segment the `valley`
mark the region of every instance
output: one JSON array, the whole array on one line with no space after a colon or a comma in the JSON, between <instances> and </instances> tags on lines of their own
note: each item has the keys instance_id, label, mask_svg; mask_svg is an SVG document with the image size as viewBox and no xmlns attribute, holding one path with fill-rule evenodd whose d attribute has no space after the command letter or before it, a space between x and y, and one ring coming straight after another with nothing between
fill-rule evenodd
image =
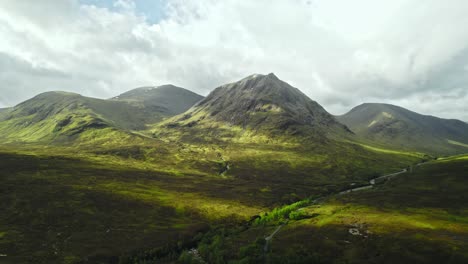
<instances>
[{"instance_id":1,"label":"valley","mask_svg":"<svg viewBox=\"0 0 468 264\"><path fill-rule=\"evenodd\" d=\"M466 261L467 214L465 204L466 156L448 157L463 152L466 141L465 122L439 120L407 130L398 130L384 122L376 136L349 121L334 117L315 101L273 74L256 74L216 88L206 98L173 85L138 88L107 100L60 92L48 92L0 112L0 203L3 211L0 217L0 263L334 263L372 263L384 261L425 262L448 259L454 263ZM407 136L425 126L440 132L417 141ZM449 130L450 139L461 144L441 145ZM396 252L402 248L411 248L398 258ZM387 136L389 132L401 135L395 139ZM429 140L440 143L427 148ZM377 118L371 110L370 119ZM423 167L414 165L425 161Z\"/></svg>"}]
</instances>

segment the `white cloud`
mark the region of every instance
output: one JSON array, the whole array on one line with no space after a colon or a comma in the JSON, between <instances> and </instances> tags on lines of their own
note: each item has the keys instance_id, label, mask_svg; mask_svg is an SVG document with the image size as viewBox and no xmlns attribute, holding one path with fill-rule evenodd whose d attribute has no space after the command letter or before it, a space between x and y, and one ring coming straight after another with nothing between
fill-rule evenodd
<instances>
[{"instance_id":1,"label":"white cloud","mask_svg":"<svg viewBox=\"0 0 468 264\"><path fill-rule=\"evenodd\" d=\"M468 119L466 106L468 102L466 94L458 96L459 91L465 91L468 83L466 68L468 61L468 28L464 27L468 22L464 11L468 9L468 2L462 0L430 1L407 0L387 1L364 0L348 1L331 0L255 1L172 0L167 3L165 19L155 24L148 23L148 19L136 12L134 1L118 0L111 9L82 5L76 0L17 1L4 0L0 2L0 92L0 104L11 105L46 90L64 90L75 91L89 96L108 97L141 85L172 83L204 94L221 84L239 79L249 74L274 72L281 78L299 88L333 113L342 113L357 104L367 101L393 102L423 113Z\"/></svg>"}]
</instances>

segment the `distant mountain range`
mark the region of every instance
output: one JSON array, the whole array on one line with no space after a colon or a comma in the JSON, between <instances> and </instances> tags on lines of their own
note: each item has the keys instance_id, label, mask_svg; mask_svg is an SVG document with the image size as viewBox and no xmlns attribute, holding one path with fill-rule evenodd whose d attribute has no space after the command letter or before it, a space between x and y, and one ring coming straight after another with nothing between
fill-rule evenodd
<instances>
[{"instance_id":1,"label":"distant mountain range","mask_svg":"<svg viewBox=\"0 0 468 264\"><path fill-rule=\"evenodd\" d=\"M337 117L338 120L347 126L360 137L369 141L382 144L393 147L437 154L465 153L468 152L468 124L459 120L438 118L433 116L423 115L413 112L398 106L387 104L369 103L365 103L354 108L344 115Z\"/></svg>"},{"instance_id":2,"label":"distant mountain range","mask_svg":"<svg viewBox=\"0 0 468 264\"><path fill-rule=\"evenodd\" d=\"M188 90L171 85L165 85L157 87L141 87L107 100L85 97L78 94L62 92L49 92L41 94L12 108L0 109L0 138L7 142L71 142L85 131L98 131L104 129L130 134L134 131L140 131L161 137L179 134L185 137L237 137L242 133L253 135L265 135L277 137L307 137L322 141L332 138L337 140L363 142L367 144L382 145L397 149L405 149L434 154L446 154L468 152L468 124L458 120L450 120L418 114L397 106L382 104L364 104L356 107L344 115L335 117L328 113L324 108L297 89L270 73L267 75L255 74L233 83L223 85L213 90L206 98Z\"/></svg>"}]
</instances>

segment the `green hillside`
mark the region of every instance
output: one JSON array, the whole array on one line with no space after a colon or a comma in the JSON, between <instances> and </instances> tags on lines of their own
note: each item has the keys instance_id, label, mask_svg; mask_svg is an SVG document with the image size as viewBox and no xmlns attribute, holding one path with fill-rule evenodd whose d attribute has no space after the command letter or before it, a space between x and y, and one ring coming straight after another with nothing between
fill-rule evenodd
<instances>
[{"instance_id":1,"label":"green hillside","mask_svg":"<svg viewBox=\"0 0 468 264\"><path fill-rule=\"evenodd\" d=\"M7 113L3 113L0 117L0 138L7 142L45 142L68 143L78 139L82 141L86 141L92 138L103 136L108 137L112 134L126 136L126 131L145 128L145 124L156 122L162 118L162 114L155 112L147 112L142 110L127 103L103 100L85 97L77 94L62 92L48 92L39 95L12 108Z\"/></svg>"},{"instance_id":2,"label":"green hillside","mask_svg":"<svg viewBox=\"0 0 468 264\"><path fill-rule=\"evenodd\" d=\"M432 116L422 115L397 106L386 104L363 104L354 108L348 113L336 118L341 122L346 125L359 136L364 139L398 149L406 149L429 153L437 155L464 153L468 153L468 124L458 120L437 118Z\"/></svg>"},{"instance_id":3,"label":"green hillside","mask_svg":"<svg viewBox=\"0 0 468 264\"><path fill-rule=\"evenodd\" d=\"M63 92L47 92L39 95L14 107L0 111L0 138L7 142L39 142L48 143L52 142L61 144L65 143L84 142L100 137L107 138L111 135L125 138L129 136L129 131L146 129L148 125L159 122L163 119L182 112L188 109L203 97L184 89L170 85L153 88L140 88L132 90L110 100L104 100L82 96L78 94Z\"/></svg>"},{"instance_id":4,"label":"green hillside","mask_svg":"<svg viewBox=\"0 0 468 264\"><path fill-rule=\"evenodd\" d=\"M207 234L197 246L198 256L188 251L180 256L181 263L204 263L199 260L211 263L466 263L468 259L468 212L467 203L468 179L465 172L468 167L468 156L456 156L431 162L413 168L410 172L397 176L371 189L353 192L348 194L330 196L311 202L314 198L273 210L262 216L265 221L254 221L247 227L220 229ZM267 246L264 238L274 234Z\"/></svg>"}]
</instances>

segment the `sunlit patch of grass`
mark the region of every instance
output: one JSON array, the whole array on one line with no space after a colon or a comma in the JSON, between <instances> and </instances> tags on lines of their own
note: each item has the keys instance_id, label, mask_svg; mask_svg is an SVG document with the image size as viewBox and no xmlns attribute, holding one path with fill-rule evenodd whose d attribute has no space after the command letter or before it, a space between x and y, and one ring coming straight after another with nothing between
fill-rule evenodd
<instances>
[{"instance_id":1,"label":"sunlit patch of grass","mask_svg":"<svg viewBox=\"0 0 468 264\"><path fill-rule=\"evenodd\" d=\"M192 192L180 192L164 189L158 186L158 182L151 184L145 183L125 182L114 179L110 181L94 178L90 184L85 180L86 185L78 184L74 184L74 188L90 190L90 189L117 194L140 201L151 202L155 202L176 208L178 210L183 210L194 211L209 219L218 220L230 216L245 219L262 211L265 208L244 205L235 200L229 200L206 196ZM185 181L192 181L194 177L199 177L199 180L209 179L211 177L221 178L208 172L202 173L195 171L189 167L181 166L176 168L166 167L162 164L152 164L142 160L126 159L115 156L107 155L91 155L86 153L71 155L66 149L54 153L59 157L63 157L78 158L90 162L88 166L93 165L88 169L106 169L111 168L124 171L131 169L145 170L149 173L165 173L173 177L184 179L187 174L192 176ZM52 179L53 175L49 173L46 175L35 175L39 178L43 178ZM34 153L40 157L51 157L44 154ZM59 179L63 181L65 176L62 172Z\"/></svg>"},{"instance_id":2,"label":"sunlit patch of grass","mask_svg":"<svg viewBox=\"0 0 468 264\"><path fill-rule=\"evenodd\" d=\"M369 230L375 233L385 233L400 232L406 229L420 229L443 230L468 234L468 216L459 216L453 215L441 209L429 208L407 208L403 211L397 210L380 210L361 205L334 203L336 204L325 204L321 206L314 206L303 210L309 214L317 214L317 217L299 222L298 224L321 226L330 225L351 225L357 223L364 223L368 226Z\"/></svg>"},{"instance_id":3,"label":"sunlit patch of grass","mask_svg":"<svg viewBox=\"0 0 468 264\"><path fill-rule=\"evenodd\" d=\"M456 145L468 148L468 144L466 144L452 140L447 140L447 141L449 144Z\"/></svg>"},{"instance_id":4,"label":"sunlit patch of grass","mask_svg":"<svg viewBox=\"0 0 468 264\"><path fill-rule=\"evenodd\" d=\"M359 145L367 149L375 152L392 154L399 155L410 156L419 158L423 158L425 155L424 153L416 152L404 151L400 150L396 150L385 148L373 146L367 144L354 142L349 141L350 143Z\"/></svg>"},{"instance_id":5,"label":"sunlit patch of grass","mask_svg":"<svg viewBox=\"0 0 468 264\"><path fill-rule=\"evenodd\" d=\"M195 193L188 193L165 190L155 185L141 184L131 184L124 182L111 181L113 182L96 183L92 186L75 185L74 187L78 189L92 189L119 195L140 201L168 206L175 208L179 212L194 212L203 216L204 218L212 220L220 220L230 216L240 219L246 219L264 210L264 208L244 205L236 201L230 200L226 200L205 196Z\"/></svg>"},{"instance_id":6,"label":"sunlit patch of grass","mask_svg":"<svg viewBox=\"0 0 468 264\"><path fill-rule=\"evenodd\" d=\"M468 160L468 155L457 155L455 156L445 157L439 158L438 157L437 162L449 162L458 160L462 161L460 160Z\"/></svg>"},{"instance_id":7,"label":"sunlit patch of grass","mask_svg":"<svg viewBox=\"0 0 468 264\"><path fill-rule=\"evenodd\" d=\"M244 150L240 144L236 149L231 145L228 149L227 156L235 160L238 159L243 159L250 160L254 165L257 161L261 164L256 164L255 166L263 165L263 161L274 162L283 162L287 164L292 169L298 168L306 166L310 167L315 166L327 166L324 161L327 159L327 155L311 153L309 155L305 155L293 148L266 148L259 146L258 147L252 146L245 146Z\"/></svg>"}]
</instances>

